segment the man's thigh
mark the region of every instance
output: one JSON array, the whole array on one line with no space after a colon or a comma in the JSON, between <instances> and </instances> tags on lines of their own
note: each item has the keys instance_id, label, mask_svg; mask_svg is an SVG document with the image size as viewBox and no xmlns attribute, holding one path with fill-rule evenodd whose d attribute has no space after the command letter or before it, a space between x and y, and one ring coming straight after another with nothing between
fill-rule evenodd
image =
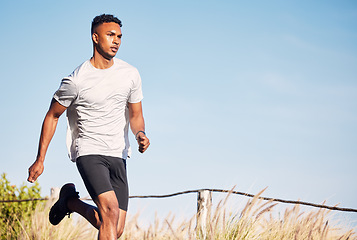
<instances>
[{"instance_id":1,"label":"man's thigh","mask_svg":"<svg viewBox=\"0 0 357 240\"><path fill-rule=\"evenodd\" d=\"M106 192L111 191L115 192L116 199L119 204L119 208L122 210L127 211L128 201L128 187L126 171L126 161L120 158L104 156L100 155L88 155L77 158L76 164L79 171L86 187L89 193L94 201L100 195Z\"/></svg>"}]
</instances>

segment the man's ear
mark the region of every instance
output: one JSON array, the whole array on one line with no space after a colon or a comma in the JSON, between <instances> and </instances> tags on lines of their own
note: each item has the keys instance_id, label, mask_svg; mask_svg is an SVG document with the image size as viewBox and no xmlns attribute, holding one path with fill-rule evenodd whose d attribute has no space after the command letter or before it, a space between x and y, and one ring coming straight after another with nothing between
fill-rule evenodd
<instances>
[{"instance_id":1,"label":"man's ear","mask_svg":"<svg viewBox=\"0 0 357 240\"><path fill-rule=\"evenodd\" d=\"M96 44L98 44L98 34L97 33L93 33L92 36L92 41Z\"/></svg>"}]
</instances>

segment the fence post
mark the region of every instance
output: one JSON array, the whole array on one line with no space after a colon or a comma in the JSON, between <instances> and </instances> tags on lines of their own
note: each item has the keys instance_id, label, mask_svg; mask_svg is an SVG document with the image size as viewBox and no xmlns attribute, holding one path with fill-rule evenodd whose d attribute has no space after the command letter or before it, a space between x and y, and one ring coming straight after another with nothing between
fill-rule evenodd
<instances>
[{"instance_id":1,"label":"fence post","mask_svg":"<svg viewBox=\"0 0 357 240\"><path fill-rule=\"evenodd\" d=\"M212 200L212 192L208 190L200 190L199 192L198 190L197 207L197 219L196 228L204 235L206 235L207 229L207 224L210 219Z\"/></svg>"},{"instance_id":2,"label":"fence post","mask_svg":"<svg viewBox=\"0 0 357 240\"><path fill-rule=\"evenodd\" d=\"M50 194L49 201L46 201L46 207L51 207L55 201L59 198L60 188L56 187L52 187L50 190Z\"/></svg>"},{"instance_id":3,"label":"fence post","mask_svg":"<svg viewBox=\"0 0 357 240\"><path fill-rule=\"evenodd\" d=\"M52 187L50 190L50 199L53 200L58 199L59 197L60 188L56 187Z\"/></svg>"}]
</instances>

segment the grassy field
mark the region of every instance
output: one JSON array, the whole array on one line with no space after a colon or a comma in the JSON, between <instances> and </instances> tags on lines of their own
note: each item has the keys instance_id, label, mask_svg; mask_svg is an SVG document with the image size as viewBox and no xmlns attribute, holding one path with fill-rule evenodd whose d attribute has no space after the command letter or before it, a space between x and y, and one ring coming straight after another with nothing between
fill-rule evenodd
<instances>
[{"instance_id":1,"label":"grassy field","mask_svg":"<svg viewBox=\"0 0 357 240\"><path fill-rule=\"evenodd\" d=\"M278 214L275 213L276 203L270 202L262 201L257 198L253 198L241 209L234 211L227 211L225 207L226 200L222 200L211 212L211 216L208 221L205 229L196 228L196 216L186 220L177 221L174 216L170 215L163 219L156 219L148 226L144 227L139 224L140 214L128 216L125 230L121 239L132 239L148 240L161 239L165 240L176 239L241 239L288 240L313 239L350 240L357 239L355 230L346 226L338 226L330 222L330 211L326 210L318 210L306 212L302 211L298 205L293 206ZM50 240L65 239L96 239L97 231L93 228L82 218L66 218L57 226L53 226L48 222L49 202L46 206L39 206L32 216L30 221L23 221L19 218L17 223L21 224L21 232L18 239L46 239ZM10 236L3 236L3 239L14 239Z\"/></svg>"}]
</instances>

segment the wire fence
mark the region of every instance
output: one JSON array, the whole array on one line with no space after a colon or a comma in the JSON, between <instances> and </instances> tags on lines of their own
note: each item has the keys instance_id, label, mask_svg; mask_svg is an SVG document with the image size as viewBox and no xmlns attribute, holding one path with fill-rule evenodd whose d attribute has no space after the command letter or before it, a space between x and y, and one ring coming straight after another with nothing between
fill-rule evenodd
<instances>
[{"instance_id":1,"label":"wire fence","mask_svg":"<svg viewBox=\"0 0 357 240\"><path fill-rule=\"evenodd\" d=\"M197 189L195 190L189 190L170 194L160 195L133 196L129 196L129 198L165 198L172 197L185 194L193 193L197 193L201 191L206 191L224 193L235 194L253 198L257 196L256 195L237 191L220 189ZM335 206L329 206L321 204L318 204L301 201L287 200L267 197L259 196L257 198L268 201L279 202L283 203L292 204L304 205L318 208L322 208L336 211L353 212L357 212L357 209L347 208L343 208ZM36 198L34 199L12 200L0 200L0 203L23 202L32 201L45 201L51 199L49 198ZM91 200L93 199L87 198L81 198L81 200Z\"/></svg>"}]
</instances>

